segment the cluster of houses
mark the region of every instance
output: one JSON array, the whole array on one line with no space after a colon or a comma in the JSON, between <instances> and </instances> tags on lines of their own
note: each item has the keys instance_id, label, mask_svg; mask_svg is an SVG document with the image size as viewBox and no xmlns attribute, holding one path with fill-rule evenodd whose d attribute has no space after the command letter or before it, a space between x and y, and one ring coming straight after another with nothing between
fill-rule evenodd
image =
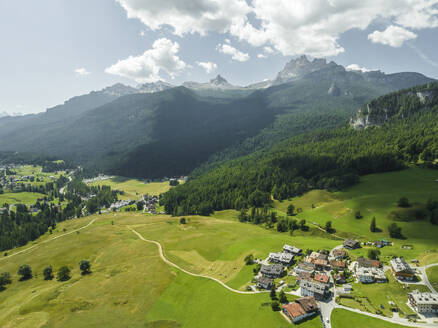
<instances>
[{"instance_id":1,"label":"cluster of houses","mask_svg":"<svg viewBox=\"0 0 438 328\"><path fill-rule=\"evenodd\" d=\"M258 282L257 287L264 289L271 289L274 284L272 280L283 276L285 272L285 266L289 266L293 263L295 256L298 256L302 254L302 250L293 246L288 245L284 245L282 252L274 253L270 253L268 259L269 263L270 262L274 264L263 264L260 269L260 276L257 280Z\"/></svg>"},{"instance_id":2,"label":"cluster of houses","mask_svg":"<svg viewBox=\"0 0 438 328\"><path fill-rule=\"evenodd\" d=\"M136 202L132 200L118 200L110 205L110 210L115 211L121 208L132 204Z\"/></svg>"},{"instance_id":3,"label":"cluster of houses","mask_svg":"<svg viewBox=\"0 0 438 328\"><path fill-rule=\"evenodd\" d=\"M26 176L4 175L0 175L0 188L4 189L8 189L14 192L18 192L22 190L26 187L30 188L30 183L25 184L22 182L33 181L34 177L32 176Z\"/></svg>"},{"instance_id":4,"label":"cluster of houses","mask_svg":"<svg viewBox=\"0 0 438 328\"><path fill-rule=\"evenodd\" d=\"M157 214L156 209L157 204L158 206L159 201L159 197L157 196L152 196L147 194L142 196L142 199L144 203L145 211L152 214Z\"/></svg>"}]
</instances>

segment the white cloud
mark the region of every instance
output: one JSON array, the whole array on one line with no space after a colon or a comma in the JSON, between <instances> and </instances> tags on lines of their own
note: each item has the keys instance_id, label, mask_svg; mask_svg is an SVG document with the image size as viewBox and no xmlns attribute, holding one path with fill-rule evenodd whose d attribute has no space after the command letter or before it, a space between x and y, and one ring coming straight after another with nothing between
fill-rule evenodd
<instances>
[{"instance_id":1,"label":"white cloud","mask_svg":"<svg viewBox=\"0 0 438 328\"><path fill-rule=\"evenodd\" d=\"M264 53L269 54L275 53L274 52L274 51L271 47L267 46L266 45L263 49Z\"/></svg>"},{"instance_id":2,"label":"white cloud","mask_svg":"<svg viewBox=\"0 0 438 328\"><path fill-rule=\"evenodd\" d=\"M140 31L139 35L143 37L145 35L145 31Z\"/></svg>"},{"instance_id":3,"label":"white cloud","mask_svg":"<svg viewBox=\"0 0 438 328\"><path fill-rule=\"evenodd\" d=\"M196 62L198 66L199 66L205 70L207 72L205 73L210 73L217 69L217 64L212 62Z\"/></svg>"},{"instance_id":4,"label":"white cloud","mask_svg":"<svg viewBox=\"0 0 438 328\"><path fill-rule=\"evenodd\" d=\"M128 17L139 19L153 31L169 25L175 34L182 36L186 33L197 33L204 35L210 32L222 33L247 42L253 46L269 46L285 55L307 54L315 57L322 56L334 56L345 51L339 43L339 38L342 33L352 29L365 30L375 19L380 19L389 25L397 25L401 28L416 30L438 26L438 0L363 0L359 1L343 0L257 0L248 1L242 0L193 0L189 1L175 0L117 0L127 12ZM257 27L251 24L254 18L257 22Z\"/></svg>"},{"instance_id":5,"label":"white cloud","mask_svg":"<svg viewBox=\"0 0 438 328\"><path fill-rule=\"evenodd\" d=\"M73 71L75 72L77 76L85 76L90 74L91 73L84 68L78 68Z\"/></svg>"},{"instance_id":6,"label":"white cloud","mask_svg":"<svg viewBox=\"0 0 438 328\"><path fill-rule=\"evenodd\" d=\"M346 65L346 70L349 71L354 71L369 72L370 70L364 67L360 67L359 65L355 64L351 64L347 66Z\"/></svg>"},{"instance_id":7,"label":"white cloud","mask_svg":"<svg viewBox=\"0 0 438 328\"><path fill-rule=\"evenodd\" d=\"M398 26L392 25L388 27L383 31L375 31L368 35L368 39L375 43L380 43L385 45L389 45L392 47L401 47L405 41L417 38L416 34L410 31Z\"/></svg>"},{"instance_id":8,"label":"white cloud","mask_svg":"<svg viewBox=\"0 0 438 328\"><path fill-rule=\"evenodd\" d=\"M264 59L268 57L264 54L262 53L258 53L260 54L257 54L257 58L262 59Z\"/></svg>"},{"instance_id":9,"label":"white cloud","mask_svg":"<svg viewBox=\"0 0 438 328\"><path fill-rule=\"evenodd\" d=\"M130 56L127 58L119 61L113 65L105 69L106 73L117 75L132 79L139 83L154 82L165 79L160 74L161 72L165 72L172 78L181 71L188 67L188 65L178 57L179 48L179 44L166 38L160 38L153 43L152 49L147 50L141 56Z\"/></svg>"},{"instance_id":10,"label":"white cloud","mask_svg":"<svg viewBox=\"0 0 438 328\"><path fill-rule=\"evenodd\" d=\"M245 61L249 60L250 57L248 53L245 53L239 50L228 44L219 44L216 49L220 52L231 56L233 60L241 62L245 62Z\"/></svg>"},{"instance_id":11,"label":"white cloud","mask_svg":"<svg viewBox=\"0 0 438 328\"><path fill-rule=\"evenodd\" d=\"M146 25L153 30L157 30L166 25L172 26L175 34L180 35L187 33L199 33L203 35L210 31L227 32L231 26L237 24L243 19L245 20L247 15L251 10L245 0L192 0L188 1L178 0L117 0L126 11L129 18L135 18L139 19Z\"/></svg>"}]
</instances>

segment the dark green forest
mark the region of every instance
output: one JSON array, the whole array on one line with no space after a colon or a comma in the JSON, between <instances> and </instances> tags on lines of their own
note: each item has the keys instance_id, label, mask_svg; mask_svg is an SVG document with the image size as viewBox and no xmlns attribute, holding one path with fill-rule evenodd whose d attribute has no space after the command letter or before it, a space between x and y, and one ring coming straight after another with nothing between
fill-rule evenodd
<instances>
[{"instance_id":1,"label":"dark green forest","mask_svg":"<svg viewBox=\"0 0 438 328\"><path fill-rule=\"evenodd\" d=\"M432 167L437 167L435 160L438 156L438 84L432 83L426 85L409 89L378 98L372 102L375 108L384 107L395 113L403 112L403 115L396 115L379 127L372 127L362 130L355 130L349 126L310 132L287 140L270 149L257 152L248 156L231 161L213 170L171 190L160 197L167 213L176 215L197 214L207 215L216 210L261 207L271 202L271 197L281 200L299 195L311 189L325 189L334 190L344 188L358 182L361 175L402 169L412 163ZM415 101L417 91L430 91L430 96L421 104Z\"/></svg>"}]
</instances>

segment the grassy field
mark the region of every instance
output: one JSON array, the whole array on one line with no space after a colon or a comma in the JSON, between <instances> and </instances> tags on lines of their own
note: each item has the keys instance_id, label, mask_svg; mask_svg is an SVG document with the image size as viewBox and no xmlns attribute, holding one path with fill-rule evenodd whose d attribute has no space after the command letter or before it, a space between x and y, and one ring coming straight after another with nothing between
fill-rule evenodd
<instances>
[{"instance_id":1,"label":"grassy field","mask_svg":"<svg viewBox=\"0 0 438 328\"><path fill-rule=\"evenodd\" d=\"M33 204L37 201L38 198L42 198L46 196L45 195L40 193L28 192L5 192L4 194L0 194L0 208L4 203L8 203L9 205L13 204L20 203L28 205Z\"/></svg>"},{"instance_id":2,"label":"grassy field","mask_svg":"<svg viewBox=\"0 0 438 328\"><path fill-rule=\"evenodd\" d=\"M288 205L292 203L297 207L303 208L303 212L297 215L298 219L305 218L308 222L312 221L324 226L327 221L331 220L337 234L357 238L363 241L372 241L383 238L388 238L387 226L394 221L387 217L390 212L397 209L397 200L405 195L413 203L425 203L429 198L438 199L437 171L415 168L411 168L406 170L381 174L374 174L362 177L360 183L343 191L333 193L321 190L312 191L301 197L294 198L289 201L275 202L275 208L281 213L285 213ZM402 227L402 232L407 239L403 240L392 239L394 246L381 249L383 259L388 259L394 255L403 256L408 260L418 258L421 265L438 261L438 243L436 239L438 232L438 226L433 225L427 220L422 221L402 222L395 222ZM369 228L372 217L376 217L377 225L382 231L378 233L372 233ZM353 251L354 256L364 255L367 249ZM406 250L401 247L406 244L414 245L413 250ZM363 215L363 219L356 219L354 214L358 210Z\"/></svg>"},{"instance_id":3,"label":"grassy field","mask_svg":"<svg viewBox=\"0 0 438 328\"><path fill-rule=\"evenodd\" d=\"M221 231L220 236L225 239L230 232L227 227L234 226L234 236L238 237L238 226L254 229L247 243L253 242L267 232L262 229L215 218L192 217L185 227L167 222L173 220L166 216L149 216L136 213L113 213L96 217L97 221L86 229L43 244L40 242L87 224L93 217L74 220L59 224L53 235L46 234L34 243L39 247L16 256L10 255L21 249L14 250L0 260L0 272L7 271L13 274L13 283L0 293L0 327L84 327L118 327L122 326L137 327L152 327L229 327L253 325L258 328L273 325L277 327L290 326L280 314L272 311L268 294L252 295L239 295L226 290L217 283L201 278L195 278L174 270L164 264L159 257L156 246L139 240L126 226L132 226L149 238L156 233L172 227L184 230L170 232L170 236L165 237L169 255L181 248L176 246L182 239L189 238L193 230L207 234L212 225ZM234 265L243 266L239 248L233 249L232 240L217 246L216 250L211 249L201 252L216 267L228 268ZM72 279L63 283L56 281L43 281L42 269L51 264L56 272L61 265L68 265L72 270ZM35 276L31 280L19 282L16 273L20 264L30 264ZM92 264L92 275L81 276L77 265L81 259L89 259ZM299 325L306 328L321 327L318 317ZM207 239L199 238L195 246L198 251L211 244ZM279 245L284 241L281 233L269 237L270 243ZM185 268L190 269L198 267L190 263ZM153 227L153 234L146 232ZM259 252L264 253L263 246Z\"/></svg>"},{"instance_id":4,"label":"grassy field","mask_svg":"<svg viewBox=\"0 0 438 328\"><path fill-rule=\"evenodd\" d=\"M162 182L158 182L146 183L139 180L120 177L113 177L113 178L105 180L89 183L89 185L105 185L109 186L113 189L121 190L126 193L123 195L119 195L119 199L139 199L142 194L158 195L167 191L171 188L168 181Z\"/></svg>"},{"instance_id":5,"label":"grassy field","mask_svg":"<svg viewBox=\"0 0 438 328\"><path fill-rule=\"evenodd\" d=\"M385 328L407 328L404 326L391 323L381 320L364 316L360 314L354 313L346 310L340 309L336 309L332 312L331 321L332 327L339 328L348 328L352 327L359 328L368 328L372 327Z\"/></svg>"},{"instance_id":6,"label":"grassy field","mask_svg":"<svg viewBox=\"0 0 438 328\"><path fill-rule=\"evenodd\" d=\"M436 267L431 267L426 270L426 271L428 278L429 281L435 289L436 290L438 290L438 266L434 266Z\"/></svg>"},{"instance_id":7,"label":"grassy field","mask_svg":"<svg viewBox=\"0 0 438 328\"><path fill-rule=\"evenodd\" d=\"M128 229L133 228L146 238L159 241L163 246L165 256L185 269L218 278L235 289L244 289L253 277L252 267L244 265L244 256L251 254L258 258L265 258L269 252L281 250L285 243L305 249L331 249L341 242L314 228L308 232L280 233L250 224L237 222L235 211L222 211L209 217L186 216L187 224L179 224L179 218L162 215L147 215L137 212L118 212L72 220L58 224L53 234L47 234L22 248L8 251L9 255L0 257L0 272L11 272L14 282L0 293L0 327L14 328L41 327L183 327L290 327L280 314L272 311L268 294L242 295L227 290L214 281L190 276L168 266L159 258L157 246L140 240ZM291 201L304 211L298 217L323 224L329 218L340 234L359 236L364 240L386 236L385 232L375 234L369 233L369 213L362 220L353 219L351 212L358 209L365 214L369 212L376 216L378 225L382 227L391 221L384 216L396 207L395 202L402 194L415 201L425 200L435 193L435 184L429 185L428 179L434 176L432 171L411 169L405 171L364 177L362 183L343 192L333 193L314 191L296 199L275 204L278 211L283 212ZM408 258L418 257L423 263L438 262L436 234L438 229L427 222L400 223L408 239L382 249L383 257L401 253ZM368 297L371 312L382 303L389 316L388 300L395 301L404 312L407 292L390 277L390 284L353 285L355 295ZM342 310L336 310L332 316L333 327L369 327L402 328L385 322ZM134 197L138 193L158 193L169 185L146 185L137 180L110 181L115 189L125 186L126 193ZM68 265L72 270L72 279L66 282L43 281L42 269L51 264L56 272L61 265ZM30 264L35 275L31 280L20 282L16 273L21 264ZM83 258L91 261L93 274L85 276L80 275L78 264ZM51 241L47 240L83 226L93 219L97 220L88 228ZM305 328L323 327L317 317L298 325ZM410 191L397 193L387 185L393 180L402 184L398 187ZM38 245L30 251L14 256L16 252L33 245ZM403 243L414 245L412 250L401 250ZM351 252L354 257L367 251L363 249ZM437 272L431 272L431 281L437 281ZM407 188L411 178L417 182ZM377 197L370 192L375 189ZM421 228L426 230L421 237Z\"/></svg>"}]
</instances>

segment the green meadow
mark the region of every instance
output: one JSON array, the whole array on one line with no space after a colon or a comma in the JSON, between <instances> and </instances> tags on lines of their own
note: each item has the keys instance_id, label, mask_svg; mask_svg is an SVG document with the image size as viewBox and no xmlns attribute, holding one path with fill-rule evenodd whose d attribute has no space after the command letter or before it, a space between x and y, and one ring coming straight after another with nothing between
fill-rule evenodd
<instances>
[{"instance_id":1,"label":"green meadow","mask_svg":"<svg viewBox=\"0 0 438 328\"><path fill-rule=\"evenodd\" d=\"M20 203L28 205L33 204L37 201L38 198L42 198L46 196L45 195L40 193L30 192L6 192L2 194L0 194L0 205L1 207L4 203L8 203L9 205L13 204Z\"/></svg>"},{"instance_id":2,"label":"green meadow","mask_svg":"<svg viewBox=\"0 0 438 328\"><path fill-rule=\"evenodd\" d=\"M102 185L110 186L113 189L124 191L124 195L119 195L119 199L139 199L142 194L158 195L167 191L171 188L168 181L162 182L154 182L148 183L135 179L120 177L116 176L109 179L104 180L100 181L95 181L88 184L93 186Z\"/></svg>"},{"instance_id":3,"label":"green meadow","mask_svg":"<svg viewBox=\"0 0 438 328\"><path fill-rule=\"evenodd\" d=\"M346 237L356 238L362 241L372 241L384 238L389 239L395 244L391 247L385 247L381 249L382 259L388 259L393 256L403 256L409 260L416 258L420 260L420 265L438 262L438 242L436 238L438 234L438 226L430 223L428 219L405 222L395 221L389 216L392 211L398 210L397 201L402 197L407 197L411 203L425 204L429 198L438 200L438 185L435 181L438 177L438 171L416 168L410 168L405 170L380 174L374 174L361 177L361 183L340 192L330 192L322 190L314 190L301 197L281 202L276 201L274 205L279 213L285 214L288 205L292 203L303 211L296 216L297 219L305 219L309 222L314 222L324 227L325 223L330 220L338 235ZM406 239L390 239L387 229L388 225L395 222L402 228L402 232ZM375 233L370 232L370 225L372 217L376 218L377 226L382 231ZM354 256L366 255L367 248L353 251ZM355 211L361 211L362 219L355 219ZM402 247L404 245L413 245L413 249L409 250Z\"/></svg>"},{"instance_id":4,"label":"green meadow","mask_svg":"<svg viewBox=\"0 0 438 328\"><path fill-rule=\"evenodd\" d=\"M265 258L269 252L281 250L285 243L305 249L330 249L342 242L313 227L307 232L281 233L237 220L237 211L216 212L212 217L186 216L186 224L180 224L180 218L163 215L151 215L138 212L117 212L71 220L58 224L54 231L23 247L9 251L0 257L0 272L11 272L13 283L0 292L0 327L150 327L290 327L279 313L271 311L269 294L245 295L231 292L212 280L190 276L165 264L159 256L157 246L140 240L130 229L136 229L144 238L158 241L162 244L165 256L174 263L191 272L215 277L236 289L244 290L253 277L252 266L245 266L244 257L251 253L257 258ZM358 237L364 241L387 237L386 231L374 234L368 231L370 216L376 216L379 228L392 221L386 215L396 208L396 200L404 195L414 202L422 202L436 195L437 185L433 184L434 171L411 169L404 171L364 177L360 184L342 192L313 191L301 197L280 203L276 202L275 207L281 214L291 202L304 211L296 216L325 225L325 220L331 219L338 234ZM437 228L425 220L401 223L406 240L394 240L395 246L382 248L382 257L401 254L409 258L418 258L423 264L438 261L436 239ZM387 301L394 301L406 314L410 311L405 307L407 290L391 277L388 284L361 285L353 284L353 296L369 298L368 311L374 312L382 303L384 315L390 315ZM399 326L351 312L337 309L332 316L333 327L341 328L349 326L395 328ZM61 266L66 265L72 270L71 279L65 282L43 280L42 270L49 265L53 266L55 274ZM23 264L30 264L35 277L26 281L18 281L17 269ZM93 274L81 276L78 264L81 259L90 259ZM138 181L133 183L128 180L116 184L125 184L126 192L146 193L145 189L136 192L135 185L148 186ZM323 327L318 316L299 325L304 328ZM432 283L437 283L438 270L428 269ZM350 212L360 210L364 215L364 219L356 220ZM400 193L389 187L392 180L399 181ZM367 248L350 252L351 257L366 254ZM416 187L406 188L412 178L417 180ZM93 224L77 232L73 231L83 226L95 219ZM345 305L362 309L356 301ZM413 249L407 250L400 248L405 244L412 245ZM170 188L166 186L153 186L156 193L161 188ZM32 246L31 250L15 255L15 253ZM421 238L421 228L426 230Z\"/></svg>"},{"instance_id":5,"label":"green meadow","mask_svg":"<svg viewBox=\"0 0 438 328\"><path fill-rule=\"evenodd\" d=\"M332 327L341 328L348 328L352 327L359 328L368 328L372 327L385 328L406 328L406 326L399 325L373 318L367 317L357 313L352 312L342 309L335 309L332 313L331 317L331 321Z\"/></svg>"}]
</instances>

